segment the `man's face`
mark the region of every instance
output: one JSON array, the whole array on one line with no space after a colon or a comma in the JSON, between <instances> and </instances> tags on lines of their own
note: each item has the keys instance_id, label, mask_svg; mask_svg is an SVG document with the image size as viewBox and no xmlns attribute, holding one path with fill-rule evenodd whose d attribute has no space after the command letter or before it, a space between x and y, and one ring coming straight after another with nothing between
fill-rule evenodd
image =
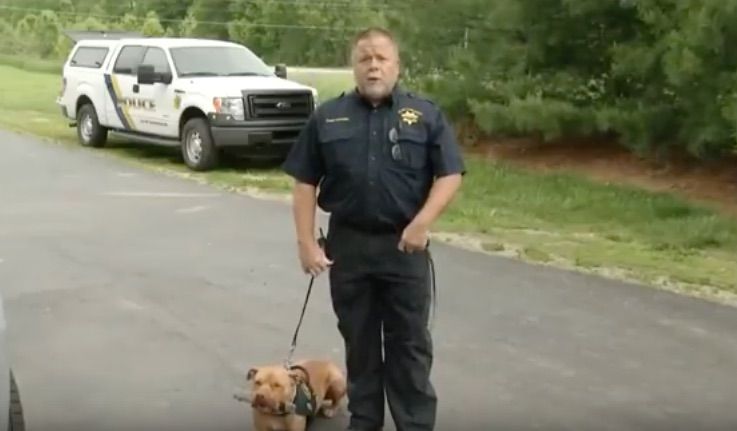
<instances>
[{"instance_id":1,"label":"man's face","mask_svg":"<svg viewBox=\"0 0 737 431\"><path fill-rule=\"evenodd\" d=\"M398 79L399 73L399 57L396 48L390 39L381 35L372 35L358 42L353 54L353 68L355 81L360 93L373 102L377 102L390 94Z\"/></svg>"}]
</instances>

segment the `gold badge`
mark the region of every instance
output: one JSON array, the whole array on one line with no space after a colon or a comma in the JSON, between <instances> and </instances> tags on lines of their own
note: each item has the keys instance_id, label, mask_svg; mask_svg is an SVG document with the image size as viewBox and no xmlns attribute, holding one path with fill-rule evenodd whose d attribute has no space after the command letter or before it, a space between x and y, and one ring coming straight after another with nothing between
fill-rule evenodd
<instances>
[{"instance_id":1,"label":"gold badge","mask_svg":"<svg viewBox=\"0 0 737 431\"><path fill-rule=\"evenodd\" d=\"M407 124L410 125L417 123L419 121L419 117L423 114L419 111L415 110L411 108L404 108L398 111L402 121Z\"/></svg>"},{"instance_id":2,"label":"gold badge","mask_svg":"<svg viewBox=\"0 0 737 431\"><path fill-rule=\"evenodd\" d=\"M181 105L181 97L178 95L176 95L174 99L174 107L175 109L179 109Z\"/></svg>"}]
</instances>

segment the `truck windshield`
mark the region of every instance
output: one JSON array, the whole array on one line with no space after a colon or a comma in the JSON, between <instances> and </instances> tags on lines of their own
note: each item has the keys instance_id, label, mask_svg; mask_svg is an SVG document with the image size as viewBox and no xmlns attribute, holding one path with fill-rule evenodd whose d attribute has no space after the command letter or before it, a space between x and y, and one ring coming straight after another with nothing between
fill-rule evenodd
<instances>
[{"instance_id":1,"label":"truck windshield","mask_svg":"<svg viewBox=\"0 0 737 431\"><path fill-rule=\"evenodd\" d=\"M263 61L248 49L236 47L222 47L205 46L201 47L179 47L170 49L175 68L180 77L197 76L270 76L274 73Z\"/></svg>"}]
</instances>

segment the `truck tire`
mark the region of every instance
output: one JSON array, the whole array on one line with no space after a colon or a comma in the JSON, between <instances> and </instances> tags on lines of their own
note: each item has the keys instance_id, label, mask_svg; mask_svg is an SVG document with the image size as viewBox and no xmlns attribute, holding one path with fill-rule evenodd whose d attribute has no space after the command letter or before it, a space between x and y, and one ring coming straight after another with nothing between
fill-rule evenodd
<instances>
[{"instance_id":1,"label":"truck tire","mask_svg":"<svg viewBox=\"0 0 737 431\"><path fill-rule=\"evenodd\" d=\"M25 426L24 416L18 387L14 375L11 370L10 375L10 400L7 429L10 431L25 431Z\"/></svg>"},{"instance_id":2,"label":"truck tire","mask_svg":"<svg viewBox=\"0 0 737 431\"><path fill-rule=\"evenodd\" d=\"M201 117L197 117L187 121L183 127L181 135L182 142L181 144L182 156L186 165L191 169L197 171L204 171L212 169L218 164L219 152L214 143L207 121Z\"/></svg>"},{"instance_id":3,"label":"truck tire","mask_svg":"<svg viewBox=\"0 0 737 431\"><path fill-rule=\"evenodd\" d=\"M83 146L96 147L102 147L106 143L107 137L107 129L100 125L94 106L90 103L86 103L78 110L77 117L77 133L79 141Z\"/></svg>"}]
</instances>

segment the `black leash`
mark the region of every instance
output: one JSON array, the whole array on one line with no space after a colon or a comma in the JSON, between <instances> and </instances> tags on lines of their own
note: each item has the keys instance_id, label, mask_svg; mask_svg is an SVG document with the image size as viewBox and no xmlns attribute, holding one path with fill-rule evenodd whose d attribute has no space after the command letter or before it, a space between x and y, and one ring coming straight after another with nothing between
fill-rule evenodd
<instances>
[{"instance_id":1,"label":"black leash","mask_svg":"<svg viewBox=\"0 0 737 431\"><path fill-rule=\"evenodd\" d=\"M298 323L293 336L289 352L284 364L287 369L290 369L292 365L292 358L296 348L298 335L304 316L314 283L316 277L313 274L310 279L307 291ZM322 228L320 228L320 236L318 240L319 245L324 251L325 249L326 240Z\"/></svg>"}]
</instances>

